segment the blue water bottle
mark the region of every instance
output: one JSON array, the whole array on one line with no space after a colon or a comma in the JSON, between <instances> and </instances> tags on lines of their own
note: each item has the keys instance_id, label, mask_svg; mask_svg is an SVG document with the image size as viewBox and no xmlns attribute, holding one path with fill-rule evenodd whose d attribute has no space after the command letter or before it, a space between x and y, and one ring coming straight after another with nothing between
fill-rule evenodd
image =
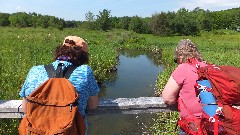
<instances>
[{"instance_id":1,"label":"blue water bottle","mask_svg":"<svg viewBox=\"0 0 240 135\"><path fill-rule=\"evenodd\" d=\"M216 102L215 98L212 93L206 90L208 88L210 88L211 90L212 87L209 81L210 80L199 80L201 81L197 81L197 82L200 87L198 89L200 93L199 92L200 99L202 103L204 112L210 116L211 117L213 117L216 113L216 109L217 111L218 106Z\"/></svg>"}]
</instances>

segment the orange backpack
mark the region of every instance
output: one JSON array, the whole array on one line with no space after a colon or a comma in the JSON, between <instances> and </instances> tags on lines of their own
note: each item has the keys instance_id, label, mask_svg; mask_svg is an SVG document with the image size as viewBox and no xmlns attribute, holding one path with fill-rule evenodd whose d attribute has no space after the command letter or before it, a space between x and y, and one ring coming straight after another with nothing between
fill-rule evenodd
<instances>
[{"instance_id":1,"label":"orange backpack","mask_svg":"<svg viewBox=\"0 0 240 135\"><path fill-rule=\"evenodd\" d=\"M52 64L45 66L47 72L49 77L49 79L42 84L37 88L26 98L27 102L27 109L26 116L22 120L19 127L19 134L22 135L80 135L84 135L86 130L86 126L83 117L78 110L77 102L78 98L78 95L74 87L68 79L67 79L76 67L74 66L69 66L66 70L62 70L63 63L60 63L56 71L54 69Z\"/></svg>"}]
</instances>

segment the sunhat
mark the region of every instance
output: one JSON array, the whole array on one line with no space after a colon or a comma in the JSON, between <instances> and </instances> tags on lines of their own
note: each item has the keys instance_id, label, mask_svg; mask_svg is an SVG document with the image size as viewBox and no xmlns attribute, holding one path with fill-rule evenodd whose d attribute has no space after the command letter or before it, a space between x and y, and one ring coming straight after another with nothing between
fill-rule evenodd
<instances>
[{"instance_id":1,"label":"sunhat","mask_svg":"<svg viewBox=\"0 0 240 135\"><path fill-rule=\"evenodd\" d=\"M88 46L86 42L81 38L77 36L69 36L65 37L63 44L63 45L70 46L77 45L75 46L80 46L83 51L88 52Z\"/></svg>"}]
</instances>

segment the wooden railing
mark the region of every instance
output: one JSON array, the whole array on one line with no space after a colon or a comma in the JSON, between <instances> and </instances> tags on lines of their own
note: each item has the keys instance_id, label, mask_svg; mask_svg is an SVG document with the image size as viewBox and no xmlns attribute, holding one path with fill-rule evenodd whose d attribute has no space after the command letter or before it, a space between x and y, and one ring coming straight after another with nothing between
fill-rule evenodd
<instances>
[{"instance_id":1,"label":"wooden railing","mask_svg":"<svg viewBox=\"0 0 240 135\"><path fill-rule=\"evenodd\" d=\"M150 113L154 113L163 112L176 111L176 106L169 107L165 105L161 97L141 97L137 98L126 98L108 99L100 100L99 102L98 109L87 112L87 115L95 115L103 113L105 114L108 113L112 114L116 113L121 114L129 114ZM0 100L0 118L21 118L25 115L22 111L21 100Z\"/></svg>"}]
</instances>

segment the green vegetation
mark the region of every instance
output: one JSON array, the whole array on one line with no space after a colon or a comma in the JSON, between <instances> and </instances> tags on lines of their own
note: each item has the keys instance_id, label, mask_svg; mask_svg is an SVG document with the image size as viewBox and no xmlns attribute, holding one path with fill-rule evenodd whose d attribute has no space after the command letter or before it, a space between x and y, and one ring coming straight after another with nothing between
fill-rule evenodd
<instances>
[{"instance_id":1,"label":"green vegetation","mask_svg":"<svg viewBox=\"0 0 240 135\"><path fill-rule=\"evenodd\" d=\"M201 33L201 36L179 36L165 37L155 36L148 34L138 34L130 31L118 30L114 30L106 32L96 31L89 31L75 28L62 30L54 29L30 28L18 28L0 27L0 44L1 64L0 68L1 72L1 77L0 82L2 87L0 93L1 100L20 99L18 94L29 70L31 66L41 64L46 64L52 61L54 50L56 46L62 43L65 36L70 35L75 35L80 36L86 40L89 44L90 62L89 64L92 68L96 76L98 83L101 83L108 80L107 73L112 71L118 63L117 55L117 50L121 49L136 50L142 50L152 52L160 62L164 64L164 70L158 77L156 86L157 88L156 94L160 95L163 88L168 78L173 70L176 66L173 61L173 53L176 45L181 38L189 38L198 45L206 61L221 65L232 65L240 67L240 61L237 59L240 58L240 33L229 30L217 30L210 32ZM170 113L159 113L159 119L154 120L157 122L153 125L152 129L155 134L166 134L161 131L173 131L175 127L177 116L177 112ZM18 120L1 120L0 125L0 134L17 134Z\"/></svg>"}]
</instances>

